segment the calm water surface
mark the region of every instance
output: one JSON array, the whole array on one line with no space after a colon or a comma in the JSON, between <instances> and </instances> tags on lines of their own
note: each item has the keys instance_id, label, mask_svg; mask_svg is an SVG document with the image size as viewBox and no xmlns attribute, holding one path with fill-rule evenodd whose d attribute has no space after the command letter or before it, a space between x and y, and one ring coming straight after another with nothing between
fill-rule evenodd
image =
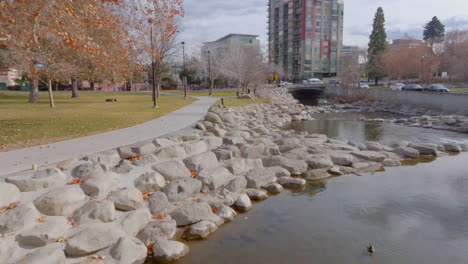
<instances>
[{"instance_id":1,"label":"calm water surface","mask_svg":"<svg viewBox=\"0 0 468 264\"><path fill-rule=\"evenodd\" d=\"M415 263L436 264L446 263L455 264L468 264L468 153L455 156L447 156L436 159L430 158L407 162L404 167L386 168L386 171L362 176L350 175L332 178L319 182L311 182L302 190L293 192L287 191L255 205L250 212L240 215L206 240L189 243L191 253L179 263L186 264L274 263L395 264ZM326 134L332 137L357 141L373 140L387 143L392 141L413 140L436 142L456 140L466 141L466 136L450 132L406 127L392 124L374 124L358 121L363 114L347 113L329 116L322 120L294 124L294 129ZM366 253L366 246L370 243L376 247L377 253L371 257Z\"/></svg>"}]
</instances>

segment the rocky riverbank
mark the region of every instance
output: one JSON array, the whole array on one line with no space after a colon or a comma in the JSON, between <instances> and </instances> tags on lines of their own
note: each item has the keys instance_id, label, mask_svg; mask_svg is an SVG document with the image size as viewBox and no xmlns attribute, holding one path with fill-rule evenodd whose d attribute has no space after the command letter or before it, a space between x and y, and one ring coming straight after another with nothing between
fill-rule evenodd
<instances>
[{"instance_id":1,"label":"rocky riverbank","mask_svg":"<svg viewBox=\"0 0 468 264\"><path fill-rule=\"evenodd\" d=\"M385 119L381 118L375 119L367 119L362 121L377 122L387 122L410 126L411 127L419 127L431 129L444 130L464 133L468 133L468 117L464 115L447 115L442 112L421 108L413 108L409 106L392 104L381 102L367 102L363 101L350 104L332 104L331 109L335 111L362 112L377 112L397 114L402 116L402 118L395 118Z\"/></svg>"},{"instance_id":2,"label":"rocky riverbank","mask_svg":"<svg viewBox=\"0 0 468 264\"><path fill-rule=\"evenodd\" d=\"M0 185L0 263L144 263L148 257L158 263L167 263L183 257L190 251L185 241L204 239L241 213L251 209L254 201L261 201L288 188L301 188L308 182L345 174L361 174L380 170L385 166L399 166L404 159L416 158L422 155L442 155L446 152L466 152L466 145L455 142L442 145L401 142L394 146L385 146L375 142L360 144L329 139L326 135L299 133L281 128L296 120L310 120L314 114L333 112L340 107L330 106L311 107L300 104L281 88L259 92L272 103L237 108L213 107L207 115L191 129L173 135L80 158L64 161L53 167L9 175Z\"/></svg>"}]
</instances>

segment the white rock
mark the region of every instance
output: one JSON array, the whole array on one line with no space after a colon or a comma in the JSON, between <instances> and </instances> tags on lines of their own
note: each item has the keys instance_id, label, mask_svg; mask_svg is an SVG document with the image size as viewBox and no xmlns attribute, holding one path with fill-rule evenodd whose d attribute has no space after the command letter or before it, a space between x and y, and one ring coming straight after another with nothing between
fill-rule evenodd
<instances>
[{"instance_id":1,"label":"white rock","mask_svg":"<svg viewBox=\"0 0 468 264\"><path fill-rule=\"evenodd\" d=\"M278 179L278 183L282 185L283 187L288 188L299 188L305 185L306 183L306 181L304 179L288 177L282 177Z\"/></svg>"},{"instance_id":2,"label":"white rock","mask_svg":"<svg viewBox=\"0 0 468 264\"><path fill-rule=\"evenodd\" d=\"M223 143L223 139L219 137L214 136L210 136L208 137L204 137L203 139L205 142L209 151L210 150L220 147Z\"/></svg>"},{"instance_id":3,"label":"white rock","mask_svg":"<svg viewBox=\"0 0 468 264\"><path fill-rule=\"evenodd\" d=\"M202 187L202 183L196 179L188 178L190 179L177 180L173 181L164 187L162 190L166 195L169 201L173 202L182 201L192 197L196 194L200 193Z\"/></svg>"},{"instance_id":4,"label":"white rock","mask_svg":"<svg viewBox=\"0 0 468 264\"><path fill-rule=\"evenodd\" d=\"M33 252L26 255L15 263L20 264L42 264L46 263L55 264L66 264L66 259L65 255L63 251L63 245L59 244L54 244L49 246L40 248L33 251Z\"/></svg>"},{"instance_id":5,"label":"white rock","mask_svg":"<svg viewBox=\"0 0 468 264\"><path fill-rule=\"evenodd\" d=\"M164 212L170 205L166 195L164 193L160 192L156 192L152 194L148 200L148 207L152 215L158 215Z\"/></svg>"},{"instance_id":6,"label":"white rock","mask_svg":"<svg viewBox=\"0 0 468 264\"><path fill-rule=\"evenodd\" d=\"M157 263L171 263L185 256L189 251L189 247L184 244L180 242L167 240L163 240L160 239L154 244L153 248L154 258Z\"/></svg>"},{"instance_id":7,"label":"white rock","mask_svg":"<svg viewBox=\"0 0 468 264\"><path fill-rule=\"evenodd\" d=\"M192 240L196 240L203 239L207 237L218 229L218 226L213 223L209 221L204 220L192 225L187 229L185 231L183 235L183 238L188 241Z\"/></svg>"},{"instance_id":8,"label":"white rock","mask_svg":"<svg viewBox=\"0 0 468 264\"><path fill-rule=\"evenodd\" d=\"M276 183L271 183L263 187L266 190L270 193L273 194L278 194L284 191L284 189L280 184Z\"/></svg>"},{"instance_id":9,"label":"white rock","mask_svg":"<svg viewBox=\"0 0 468 264\"><path fill-rule=\"evenodd\" d=\"M206 152L189 157L183 160L188 169L195 171L199 171L199 172L205 169L206 169L219 166L217 157L214 153L210 151L211 152Z\"/></svg>"},{"instance_id":10,"label":"white rock","mask_svg":"<svg viewBox=\"0 0 468 264\"><path fill-rule=\"evenodd\" d=\"M203 141L190 141L182 144L179 146L183 147L187 155L187 156L191 156L203 153L204 152L208 151L208 148L205 142Z\"/></svg>"},{"instance_id":11,"label":"white rock","mask_svg":"<svg viewBox=\"0 0 468 264\"><path fill-rule=\"evenodd\" d=\"M108 175L104 177L90 178L84 181L80 186L84 193L92 197L97 197L95 198L101 199L107 197L110 192L114 190L117 187L118 183L118 178L112 175Z\"/></svg>"},{"instance_id":12,"label":"white rock","mask_svg":"<svg viewBox=\"0 0 468 264\"><path fill-rule=\"evenodd\" d=\"M156 172L148 172L139 176L134 182L135 187L141 191L142 192L156 192L163 188L166 184L166 181L163 176Z\"/></svg>"},{"instance_id":13,"label":"white rock","mask_svg":"<svg viewBox=\"0 0 468 264\"><path fill-rule=\"evenodd\" d=\"M163 148L175 145L177 144L176 142L168 139L160 138L156 138L158 139L154 139L152 143L158 148Z\"/></svg>"},{"instance_id":14,"label":"white rock","mask_svg":"<svg viewBox=\"0 0 468 264\"><path fill-rule=\"evenodd\" d=\"M292 175L300 175L304 173L308 168L308 167L307 163L303 160L294 160L279 156L272 156L274 157L264 158L263 160L263 164L265 167L269 167L280 166L284 168L289 171Z\"/></svg>"},{"instance_id":15,"label":"white rock","mask_svg":"<svg viewBox=\"0 0 468 264\"><path fill-rule=\"evenodd\" d=\"M329 173L326 170L322 169L313 169L315 170L310 170L305 173L304 176L306 180L319 180L324 179L330 177Z\"/></svg>"},{"instance_id":16,"label":"white rock","mask_svg":"<svg viewBox=\"0 0 468 264\"><path fill-rule=\"evenodd\" d=\"M112 257L116 262L118 264L143 264L147 257L147 248L140 242L136 239L128 237L121 237L118 241L112 248L110 252Z\"/></svg>"},{"instance_id":17,"label":"white rock","mask_svg":"<svg viewBox=\"0 0 468 264\"><path fill-rule=\"evenodd\" d=\"M197 203L187 204L181 207L175 209L169 213L176 222L178 226L182 226L190 224L196 223L202 220L209 220L213 218L213 214L212 209L208 203L204 202L199 202Z\"/></svg>"},{"instance_id":18,"label":"white rock","mask_svg":"<svg viewBox=\"0 0 468 264\"><path fill-rule=\"evenodd\" d=\"M174 145L166 147L165 147L161 149L155 154L156 158L163 160L178 159L182 159L186 157L187 155L184 148L178 145Z\"/></svg>"},{"instance_id":19,"label":"white rock","mask_svg":"<svg viewBox=\"0 0 468 264\"><path fill-rule=\"evenodd\" d=\"M415 158L419 157L419 151L416 149L408 147L398 147L393 150L393 152L403 157L408 158Z\"/></svg>"},{"instance_id":20,"label":"white rock","mask_svg":"<svg viewBox=\"0 0 468 264\"><path fill-rule=\"evenodd\" d=\"M86 179L102 177L106 174L107 168L106 166L100 163L95 162L92 162L88 163L82 164L76 167L72 170L72 176L76 178L81 178L86 180Z\"/></svg>"},{"instance_id":21,"label":"white rock","mask_svg":"<svg viewBox=\"0 0 468 264\"><path fill-rule=\"evenodd\" d=\"M330 155L332 162L336 165L344 166L348 166L350 165L354 162L354 158L352 155L344 153L333 153Z\"/></svg>"},{"instance_id":22,"label":"white rock","mask_svg":"<svg viewBox=\"0 0 468 264\"><path fill-rule=\"evenodd\" d=\"M99 201L95 200L91 200L84 205L73 213L72 219L73 221L81 224L96 223L105 223L114 221L116 217L116 213L113 201L105 200Z\"/></svg>"},{"instance_id":23,"label":"white rock","mask_svg":"<svg viewBox=\"0 0 468 264\"><path fill-rule=\"evenodd\" d=\"M112 193L109 199L114 202L114 205L116 209L124 211L128 211L138 209L143 207L144 205L143 195L142 194L138 189L134 188L125 188Z\"/></svg>"},{"instance_id":24,"label":"white rock","mask_svg":"<svg viewBox=\"0 0 468 264\"><path fill-rule=\"evenodd\" d=\"M132 151L138 155L142 156L151 154L155 152L157 148L156 147L153 143L145 143L138 146L132 147Z\"/></svg>"},{"instance_id":25,"label":"white rock","mask_svg":"<svg viewBox=\"0 0 468 264\"><path fill-rule=\"evenodd\" d=\"M355 152L351 152L352 155L361 159L377 162L381 162L387 158L388 157L384 154L379 152L371 151L357 151Z\"/></svg>"},{"instance_id":26,"label":"white rock","mask_svg":"<svg viewBox=\"0 0 468 264\"><path fill-rule=\"evenodd\" d=\"M237 214L235 210L230 207L226 205L220 205L217 209L215 213L215 214L224 219L225 222L233 220Z\"/></svg>"},{"instance_id":27,"label":"white rock","mask_svg":"<svg viewBox=\"0 0 468 264\"><path fill-rule=\"evenodd\" d=\"M276 182L277 178L274 171L272 170L268 170L268 168L258 168L250 171L246 176L247 183L247 187L252 188L260 188L263 186L273 182Z\"/></svg>"},{"instance_id":28,"label":"white rock","mask_svg":"<svg viewBox=\"0 0 468 264\"><path fill-rule=\"evenodd\" d=\"M196 179L201 181L203 185L201 191L206 192L220 188L226 185L234 176L225 168L218 165L216 168L212 166L204 169L200 171L196 178Z\"/></svg>"},{"instance_id":29,"label":"white rock","mask_svg":"<svg viewBox=\"0 0 468 264\"><path fill-rule=\"evenodd\" d=\"M47 217L44 222L39 222L34 224L33 226L26 229L16 236L16 239L21 246L40 247L44 246L50 243L54 243L60 238L65 237L69 228L71 227L65 217Z\"/></svg>"},{"instance_id":30,"label":"white rock","mask_svg":"<svg viewBox=\"0 0 468 264\"><path fill-rule=\"evenodd\" d=\"M66 186L55 188L39 197L34 201L34 204L40 213L50 216L71 216L75 210L79 208L84 205L88 198L83 192L79 186L75 185Z\"/></svg>"},{"instance_id":31,"label":"white rock","mask_svg":"<svg viewBox=\"0 0 468 264\"><path fill-rule=\"evenodd\" d=\"M261 159L247 159L238 158L234 159L228 160L223 165L229 170L235 175L239 176L243 176L253 169L258 168L263 168L263 164Z\"/></svg>"},{"instance_id":32,"label":"white rock","mask_svg":"<svg viewBox=\"0 0 468 264\"><path fill-rule=\"evenodd\" d=\"M252 206L251 200L250 199L247 194L244 193L240 195L239 196L235 203L235 207L240 211L244 212L249 210Z\"/></svg>"},{"instance_id":33,"label":"white rock","mask_svg":"<svg viewBox=\"0 0 468 264\"><path fill-rule=\"evenodd\" d=\"M164 162L153 165L153 169L163 176L167 181L171 181L181 179L186 179L191 177L191 173L189 169L184 165L184 163L179 160L170 160L165 162Z\"/></svg>"},{"instance_id":34,"label":"white rock","mask_svg":"<svg viewBox=\"0 0 468 264\"><path fill-rule=\"evenodd\" d=\"M35 172L31 172L15 176L7 177L6 182L16 185L21 192L26 192L37 191L58 185L63 184L66 180L66 175L58 169L54 168L52 169L48 169L42 170Z\"/></svg>"},{"instance_id":35,"label":"white rock","mask_svg":"<svg viewBox=\"0 0 468 264\"><path fill-rule=\"evenodd\" d=\"M268 198L268 196L267 192L263 190L253 189L246 189L245 191L247 195L248 195L251 200L255 201L259 201L264 200Z\"/></svg>"},{"instance_id":36,"label":"white rock","mask_svg":"<svg viewBox=\"0 0 468 264\"><path fill-rule=\"evenodd\" d=\"M141 230L144 226L150 222L152 218L151 214L147 208L144 208L133 211L129 214L121 221L122 229L128 234L132 235L136 233Z\"/></svg>"},{"instance_id":37,"label":"white rock","mask_svg":"<svg viewBox=\"0 0 468 264\"><path fill-rule=\"evenodd\" d=\"M10 204L18 201L20 197L20 191L15 185L8 183L4 182L0 182L0 209L9 206Z\"/></svg>"},{"instance_id":38,"label":"white rock","mask_svg":"<svg viewBox=\"0 0 468 264\"><path fill-rule=\"evenodd\" d=\"M137 238L147 245L153 243L159 239L171 239L174 237L176 230L176 222L169 217L168 218L159 220L155 220L149 223L138 233Z\"/></svg>"},{"instance_id":39,"label":"white rock","mask_svg":"<svg viewBox=\"0 0 468 264\"><path fill-rule=\"evenodd\" d=\"M21 205L15 208L2 213L0 213L0 234L4 234L16 232L29 224L34 222L39 216L37 212L31 204L24 204L26 205Z\"/></svg>"},{"instance_id":40,"label":"white rock","mask_svg":"<svg viewBox=\"0 0 468 264\"><path fill-rule=\"evenodd\" d=\"M121 230L119 226L113 223L105 223L101 224L96 224L80 225L77 230L75 235L68 239L64 250L67 256L75 257L88 255L108 247L117 242L119 238L125 236L125 233Z\"/></svg>"}]
</instances>

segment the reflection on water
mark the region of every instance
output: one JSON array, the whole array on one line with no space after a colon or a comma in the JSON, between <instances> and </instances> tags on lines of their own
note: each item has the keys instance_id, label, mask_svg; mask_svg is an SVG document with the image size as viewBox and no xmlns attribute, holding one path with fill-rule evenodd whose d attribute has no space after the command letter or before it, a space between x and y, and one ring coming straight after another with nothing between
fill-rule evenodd
<instances>
[{"instance_id":1,"label":"reflection on water","mask_svg":"<svg viewBox=\"0 0 468 264\"><path fill-rule=\"evenodd\" d=\"M350 175L332 178L325 181L311 183L301 191L287 192L255 205L251 211L241 215L218 231L207 240L190 243L191 252L180 263L201 263L205 264L218 263L344 263L357 264L367 263L392 264L396 263L455 264L468 262L468 154L440 158L433 162L387 169L383 172L361 176ZM366 254L365 249L370 242L376 247L377 252L372 258Z\"/></svg>"},{"instance_id":2,"label":"reflection on water","mask_svg":"<svg viewBox=\"0 0 468 264\"><path fill-rule=\"evenodd\" d=\"M389 144L403 140L415 142L426 142L443 143L453 141L459 141L464 138L458 133L448 131L420 128L416 128L390 123L384 123L360 121L361 118L397 118L398 116L390 114L380 113L364 113L347 112L322 115L313 116L317 120L308 121L294 122L290 125L293 130L300 131L306 131L310 133L325 134L332 138L357 142L374 141L378 141L385 144Z\"/></svg>"}]
</instances>

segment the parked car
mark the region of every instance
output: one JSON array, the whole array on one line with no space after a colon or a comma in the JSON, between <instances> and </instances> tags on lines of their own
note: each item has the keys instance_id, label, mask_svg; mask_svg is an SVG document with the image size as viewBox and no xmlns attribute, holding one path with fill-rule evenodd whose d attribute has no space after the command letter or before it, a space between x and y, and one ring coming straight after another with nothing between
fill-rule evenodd
<instances>
[{"instance_id":1,"label":"parked car","mask_svg":"<svg viewBox=\"0 0 468 264\"><path fill-rule=\"evenodd\" d=\"M294 84L286 81L284 81L279 83L279 87L286 87Z\"/></svg>"},{"instance_id":2,"label":"parked car","mask_svg":"<svg viewBox=\"0 0 468 264\"><path fill-rule=\"evenodd\" d=\"M417 84L409 84L402 87L402 90L415 91L423 91L424 89L421 85Z\"/></svg>"},{"instance_id":3,"label":"parked car","mask_svg":"<svg viewBox=\"0 0 468 264\"><path fill-rule=\"evenodd\" d=\"M359 86L359 88L366 89L370 89L369 85L364 83L360 83Z\"/></svg>"},{"instance_id":4,"label":"parked car","mask_svg":"<svg viewBox=\"0 0 468 264\"><path fill-rule=\"evenodd\" d=\"M403 83L395 83L391 85L390 88L392 90L398 90L396 91L402 90L402 88L406 85Z\"/></svg>"},{"instance_id":5,"label":"parked car","mask_svg":"<svg viewBox=\"0 0 468 264\"><path fill-rule=\"evenodd\" d=\"M327 83L330 85L337 86L341 84L341 81L335 80L331 80Z\"/></svg>"},{"instance_id":6,"label":"parked car","mask_svg":"<svg viewBox=\"0 0 468 264\"><path fill-rule=\"evenodd\" d=\"M304 84L323 84L322 80L315 78L311 78L313 79L304 80L303 83Z\"/></svg>"},{"instance_id":7,"label":"parked car","mask_svg":"<svg viewBox=\"0 0 468 264\"><path fill-rule=\"evenodd\" d=\"M424 89L427 91L442 92L449 92L450 90L446 87L444 85L438 84L433 84L428 86Z\"/></svg>"}]
</instances>

